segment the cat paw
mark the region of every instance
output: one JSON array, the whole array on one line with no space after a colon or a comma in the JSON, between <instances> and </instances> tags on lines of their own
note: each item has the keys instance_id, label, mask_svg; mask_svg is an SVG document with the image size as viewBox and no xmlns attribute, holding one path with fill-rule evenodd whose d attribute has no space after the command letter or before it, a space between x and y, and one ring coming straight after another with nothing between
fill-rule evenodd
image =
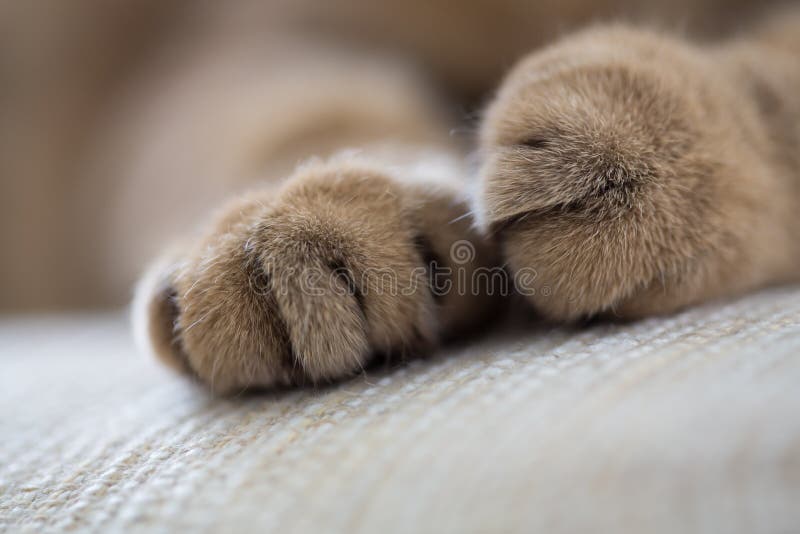
<instances>
[{"instance_id":1,"label":"cat paw","mask_svg":"<svg viewBox=\"0 0 800 534\"><path fill-rule=\"evenodd\" d=\"M535 282L525 291L535 306L550 317L569 320L601 314L631 317L670 312L692 303L755 287L776 278L777 250L786 247L786 209L781 207L781 187L764 161L766 135L752 103L732 88L731 75L706 52L658 35L619 27L584 32L524 59L508 76L487 112L482 131L482 188L476 209L485 229L497 239L512 272L527 269L535 271Z\"/></svg>"},{"instance_id":2,"label":"cat paw","mask_svg":"<svg viewBox=\"0 0 800 534\"><path fill-rule=\"evenodd\" d=\"M437 188L404 183L380 166L342 160L303 166L281 189L248 193L225 207L205 235L151 269L137 290L135 318L141 339L168 365L192 374L216 392L229 393L251 388L327 383L359 373L375 354L414 354L425 350L458 329L486 320L492 309L491 296L439 291L430 271L454 263L448 254L454 243L468 239L474 255L457 266L468 271L497 262L495 251L472 231L469 220L455 220L469 210L456 188Z\"/></svg>"}]
</instances>

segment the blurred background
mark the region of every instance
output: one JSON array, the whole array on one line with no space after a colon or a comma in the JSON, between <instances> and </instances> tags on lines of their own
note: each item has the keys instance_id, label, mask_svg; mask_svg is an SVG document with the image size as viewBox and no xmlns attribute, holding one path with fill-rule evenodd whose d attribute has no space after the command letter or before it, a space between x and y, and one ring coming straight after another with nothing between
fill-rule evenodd
<instances>
[{"instance_id":1,"label":"blurred background","mask_svg":"<svg viewBox=\"0 0 800 534\"><path fill-rule=\"evenodd\" d=\"M233 190L288 173L296 162L311 155L324 155L343 145L358 145L374 138L408 137L421 142L453 142L469 149L469 134L480 109L505 72L522 55L565 32L591 22L623 19L641 21L708 40L750 21L767 3L748 0L381 0L249 0L203 1L161 0L34 0L0 2L0 313L119 306L127 302L139 271L165 244L189 231L199 218ZM439 138L454 131L468 134L448 141Z\"/></svg>"}]
</instances>

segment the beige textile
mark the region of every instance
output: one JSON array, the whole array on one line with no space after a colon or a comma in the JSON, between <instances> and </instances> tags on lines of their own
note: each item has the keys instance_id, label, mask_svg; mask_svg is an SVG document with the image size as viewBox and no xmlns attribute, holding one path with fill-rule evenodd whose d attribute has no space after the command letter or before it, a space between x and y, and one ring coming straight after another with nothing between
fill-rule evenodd
<instances>
[{"instance_id":1,"label":"beige textile","mask_svg":"<svg viewBox=\"0 0 800 534\"><path fill-rule=\"evenodd\" d=\"M698 308L675 316L622 325L598 324L580 330L532 324L509 329L399 368L378 370L330 388L217 399L137 354L123 315L10 318L0 319L0 531L15 532L413 532L640 533L647 532L800 533L800 288L783 288Z\"/></svg>"}]
</instances>

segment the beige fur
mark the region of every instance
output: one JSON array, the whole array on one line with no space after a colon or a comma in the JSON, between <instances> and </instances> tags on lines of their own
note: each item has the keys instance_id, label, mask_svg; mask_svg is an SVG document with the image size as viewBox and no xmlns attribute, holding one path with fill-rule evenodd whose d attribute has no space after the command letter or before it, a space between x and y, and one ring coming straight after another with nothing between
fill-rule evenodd
<instances>
[{"instance_id":1,"label":"beige fur","mask_svg":"<svg viewBox=\"0 0 800 534\"><path fill-rule=\"evenodd\" d=\"M145 322L141 334L151 341L157 355L173 367L187 368L217 391L230 392L246 387L317 383L339 378L361 370L375 352L404 356L429 348L442 337L450 337L488 320L499 305L500 293L444 291L439 296L431 285L430 262L461 268L468 277L478 268L487 268L500 263L494 248L470 228L470 221L460 216L467 210L466 199L446 177L422 175L416 185L405 175L394 176L390 165L365 162L354 156L340 156L327 163L314 163L300 168L282 188L248 193L225 207L207 232L173 259L156 265L140 287L136 312ZM454 243L468 239L475 256L455 266L448 254ZM460 170L453 163L450 172Z\"/></svg>"},{"instance_id":2,"label":"beige fur","mask_svg":"<svg viewBox=\"0 0 800 534\"><path fill-rule=\"evenodd\" d=\"M83 177L70 191L73 202L49 212L51 220L8 235L18 244L3 271L5 303L119 302L140 265L231 191L240 191L196 237L182 238L149 270L137 289L135 313L140 340L170 366L187 371L218 392L335 380L357 372L379 353L409 356L489 322L506 303L501 291L510 280L535 308L553 319L569 320L598 315L635 318L798 278L800 254L800 97L800 14L795 7L738 36L700 45L683 35L643 29L643 25L602 25L570 35L522 59L499 86L481 121L478 189L469 205L468 141L457 135L460 123L446 111L488 91L509 60L553 37L559 22L572 27L596 16L635 12L668 22L687 12L684 4L569 1L561 7L509 0L499 3L468 2L456 12L447 2L415 2L400 12L356 0L339 0L322 9L314 3L242 2L174 10L151 6L143 26L170 39L155 42L128 83L120 86L81 139L67 114L60 132L72 141L47 144L59 157L32 158L34 143L13 128L2 146L11 170L47 191L47 172ZM691 3L705 37L737 20L733 4ZM89 96L108 93L107 76L96 74L78 92L86 110ZM439 292L436 266L449 268L445 284L469 280L468 286ZM379 51L329 36L338 34L370 40ZM29 246L45 236L62 244L54 251ZM70 161L68 146L81 146L80 157ZM52 276L52 258L63 259ZM43 112L43 126L56 120ZM295 167L311 155L321 158ZM11 204L21 219L27 212Z\"/></svg>"},{"instance_id":3,"label":"beige fur","mask_svg":"<svg viewBox=\"0 0 800 534\"><path fill-rule=\"evenodd\" d=\"M798 277L800 262L800 181L797 151L800 132L800 66L797 43L766 44L800 30L800 17L794 15L758 39L737 40L707 48L657 34L615 26L584 32L525 59L505 81L483 124L483 217L488 228L502 241L504 254L512 267L533 266L540 275L538 283L549 288L549 295L533 297L535 306L554 318L571 319L606 312L626 317L668 312L693 303Z\"/></svg>"}]
</instances>

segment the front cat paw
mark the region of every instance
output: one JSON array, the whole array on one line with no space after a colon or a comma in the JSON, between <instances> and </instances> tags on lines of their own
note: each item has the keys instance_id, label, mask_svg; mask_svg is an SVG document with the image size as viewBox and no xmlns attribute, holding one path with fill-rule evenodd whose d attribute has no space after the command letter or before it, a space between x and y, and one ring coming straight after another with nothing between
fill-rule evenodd
<instances>
[{"instance_id":1,"label":"front cat paw","mask_svg":"<svg viewBox=\"0 0 800 534\"><path fill-rule=\"evenodd\" d=\"M303 167L281 190L247 194L226 207L208 232L189 249L154 268L138 290L138 320L147 344L168 364L193 374L217 392L228 393L251 387L323 383L358 373L375 353L412 353L433 345L440 337L473 322L483 320L492 308L486 304L492 297L438 294L431 285L430 263L448 264L447 251L456 240L468 238L477 252L468 264L459 266L470 270L496 262L493 250L470 230L468 221L451 221L468 209L449 192L402 184L379 167L340 161Z\"/></svg>"},{"instance_id":2,"label":"front cat paw","mask_svg":"<svg viewBox=\"0 0 800 534\"><path fill-rule=\"evenodd\" d=\"M757 286L774 277L775 252L763 243L781 239L781 217L769 215L778 208L775 183L760 156L758 118L728 86L723 70L699 50L649 33L615 28L586 32L525 59L508 77L488 111L482 132L483 154L482 189L477 210L486 229L498 238L512 272L524 268L536 270L536 291L527 292L537 308L553 318L570 319L606 313L631 317L668 312L691 303Z\"/></svg>"}]
</instances>

